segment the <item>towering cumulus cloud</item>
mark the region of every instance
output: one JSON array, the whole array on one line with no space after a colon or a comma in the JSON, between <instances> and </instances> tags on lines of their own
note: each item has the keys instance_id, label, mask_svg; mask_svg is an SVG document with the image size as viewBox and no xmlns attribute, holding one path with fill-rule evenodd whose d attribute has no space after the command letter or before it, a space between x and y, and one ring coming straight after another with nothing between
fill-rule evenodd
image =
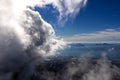
<instances>
[{"instance_id":1,"label":"towering cumulus cloud","mask_svg":"<svg viewBox=\"0 0 120 80\"><path fill-rule=\"evenodd\" d=\"M50 4L60 13L59 18L62 19L62 17L73 16L74 14L74 16L79 12L80 8L84 6L86 4L86 0L74 0L72 3L72 0L0 0L0 80L9 80L12 71L15 71L24 64L30 61L34 58L38 56L44 57L47 56L55 54L54 52L59 48L59 49L64 47L61 47L66 44L61 40L59 40L55 37L55 33L54 30L51 25L42 19L41 15L37 12L32 10L36 6L43 8L41 7L46 7L46 5ZM81 7L78 6L81 5ZM64 11L64 15L63 13Z\"/></svg>"}]
</instances>

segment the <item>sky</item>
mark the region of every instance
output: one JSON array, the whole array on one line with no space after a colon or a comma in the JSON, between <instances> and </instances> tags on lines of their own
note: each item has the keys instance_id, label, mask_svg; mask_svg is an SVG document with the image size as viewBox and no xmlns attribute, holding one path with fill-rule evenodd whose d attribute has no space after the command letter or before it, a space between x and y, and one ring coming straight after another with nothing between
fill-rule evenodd
<instances>
[{"instance_id":1,"label":"sky","mask_svg":"<svg viewBox=\"0 0 120 80\"><path fill-rule=\"evenodd\" d=\"M80 10L75 16L71 17L67 16L70 18L61 20L58 19L59 12L51 5L47 5L47 7L45 8L40 8L36 7L35 10L39 12L42 16L42 18L52 25L55 30L57 36L63 37L66 40L70 42L108 42L119 43L120 41L120 36L119 38L120 32L120 0L87 0L86 5L80 9Z\"/></svg>"}]
</instances>

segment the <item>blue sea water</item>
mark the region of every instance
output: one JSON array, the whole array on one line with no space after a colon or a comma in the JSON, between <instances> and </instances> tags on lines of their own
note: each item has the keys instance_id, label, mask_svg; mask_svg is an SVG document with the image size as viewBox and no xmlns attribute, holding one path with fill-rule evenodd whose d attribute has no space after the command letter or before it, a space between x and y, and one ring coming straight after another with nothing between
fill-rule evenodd
<instances>
[{"instance_id":1,"label":"blue sea water","mask_svg":"<svg viewBox=\"0 0 120 80\"><path fill-rule=\"evenodd\" d=\"M104 57L111 60L115 60L120 61L120 44L105 44L107 43L99 44L82 44L79 43L75 44L69 44L64 50L60 51L60 54L63 56L70 56L88 58L103 58Z\"/></svg>"}]
</instances>

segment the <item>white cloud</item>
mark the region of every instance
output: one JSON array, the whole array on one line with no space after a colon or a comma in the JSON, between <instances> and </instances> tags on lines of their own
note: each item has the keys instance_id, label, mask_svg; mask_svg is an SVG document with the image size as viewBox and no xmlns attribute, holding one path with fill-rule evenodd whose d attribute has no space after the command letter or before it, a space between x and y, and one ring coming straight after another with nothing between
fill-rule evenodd
<instances>
[{"instance_id":1,"label":"white cloud","mask_svg":"<svg viewBox=\"0 0 120 80\"><path fill-rule=\"evenodd\" d=\"M54 30L52 26L44 20L42 18L40 14L39 13L28 8L28 6L30 7L32 6L33 8L36 4L36 1L34 4L34 0L0 0L0 63L1 67L0 68L0 72L4 72L6 69L13 72L24 64L27 63L34 58L38 57L39 56L44 57L52 55L55 55L55 51L59 49L62 49L65 44L62 40L56 38ZM6 80L7 79L2 79L2 80ZM1 80L1 75L0 78L0 80ZM8 79L11 80L13 79ZM6 78L5 76L4 78Z\"/></svg>"},{"instance_id":2,"label":"white cloud","mask_svg":"<svg viewBox=\"0 0 120 80\"><path fill-rule=\"evenodd\" d=\"M54 55L56 50L64 48L65 43L61 39L57 39L55 35L54 29L53 29L52 25L51 25L44 20L43 20L41 16L37 11L33 11L33 10L28 7L30 7L35 8L33 7L37 6L42 8L49 4L51 4L59 11L60 15L60 19L63 17L67 17L68 15L72 15L72 14L76 15L79 10L85 4L84 0L75 0L72 2L73 1L63 0L0 0L0 66L0 72L3 73L7 73L7 71L11 73L16 71L17 70L22 66L22 67L26 65L23 64L30 63L26 69L35 66L29 61L33 61L33 59L39 56L42 57L51 56L49 55ZM12 77L9 77L13 75L9 75L7 76L3 74L1 75L0 76L0 80L13 80ZM21 80L27 80L28 78L26 79L18 79ZM31 74L31 72L29 72L27 75ZM80 8L78 4L81 4ZM77 11L76 13L76 9L77 7ZM30 71L32 70L31 68ZM63 6L64 4L64 8Z\"/></svg>"},{"instance_id":3,"label":"white cloud","mask_svg":"<svg viewBox=\"0 0 120 80\"><path fill-rule=\"evenodd\" d=\"M112 29L107 29L103 31L99 31L94 33L82 34L74 35L69 37L65 37L64 39L69 42L72 43L120 43L120 35L119 37L120 33L120 30Z\"/></svg>"},{"instance_id":4,"label":"white cloud","mask_svg":"<svg viewBox=\"0 0 120 80\"><path fill-rule=\"evenodd\" d=\"M35 45L38 39L38 41L41 41L43 39L44 39L43 42L45 44L41 46L45 46L43 48L44 50L41 52L39 49L40 54L44 54L48 53L51 54L48 52L44 48L46 48L46 47L50 49L46 49L51 52L51 53L58 48L58 46L64 43L54 38L55 37L54 32L54 30L51 25L42 19L41 15L37 12L31 10L27 7L30 7L35 8L33 7L37 6L42 8L47 6L46 5L50 4L58 10L60 14L60 19L65 18L67 18L69 16L74 16L78 13L80 9L86 5L87 1L88 0L73 0L75 1L69 0L1 0L0 3L0 28L4 28L0 30L5 30L9 32L7 33L13 32L18 39L20 43L18 44L22 44L24 48L27 48L28 46ZM55 47L52 46L52 43L56 43L57 46L54 45ZM58 45L57 43L58 41L62 43ZM48 44L49 42L49 46ZM40 48L42 47L38 47ZM2 31L1 32L2 34Z\"/></svg>"},{"instance_id":5,"label":"white cloud","mask_svg":"<svg viewBox=\"0 0 120 80\"><path fill-rule=\"evenodd\" d=\"M60 16L58 17L62 18L63 17L74 16L78 13L80 9L86 6L87 2L87 0L73 0L75 1L71 0L4 0L6 1L2 0L0 2L0 4L1 4L4 4L5 6L4 7L1 5L0 6L0 9L10 9L11 7L11 11L14 6L14 9L13 9L16 13L18 10L18 12L22 10L26 9L26 7L30 7L34 8L35 6L42 7L40 8L45 7L46 7L46 5L50 4L55 8L57 9L60 14ZM6 6L8 6L6 7L5 7Z\"/></svg>"},{"instance_id":6,"label":"white cloud","mask_svg":"<svg viewBox=\"0 0 120 80\"><path fill-rule=\"evenodd\" d=\"M75 1L71 0L12 0L14 3L13 7L14 6L15 7L15 11L21 11L19 10L26 8L24 7L29 7L29 6L34 8L34 6L37 6L42 8L47 6L45 5L51 4L59 13L59 20L62 21L60 20L65 21L67 21L68 17L73 17L73 18L77 15L81 8L85 7L87 2L87 0L73 0Z\"/></svg>"},{"instance_id":7,"label":"white cloud","mask_svg":"<svg viewBox=\"0 0 120 80\"><path fill-rule=\"evenodd\" d=\"M41 15L37 12L30 9L29 8L29 7L33 8L36 6L40 7L41 8L46 7L46 5L50 4L56 9L57 9L60 15L59 14L59 19L67 18L69 16L71 17L76 16L80 9L86 5L87 1L87 0L47 0L0 0L0 53L1 51L0 56L1 56L0 60L0 64L2 64L3 61L6 61L6 65L7 63L11 63L10 61L13 59L20 61L18 59L22 58L24 63L24 59L23 58L27 59L28 52L30 56L30 54L34 53L34 55L39 53L39 55L46 56L55 54L54 52L58 49L63 48L62 46L66 44L61 40L59 40L56 38L54 30L51 25L42 19ZM9 54L9 58L7 59L4 57L8 56ZM17 56L17 55L21 55L22 56ZM10 55L11 53L11 57Z\"/></svg>"},{"instance_id":8,"label":"white cloud","mask_svg":"<svg viewBox=\"0 0 120 80\"><path fill-rule=\"evenodd\" d=\"M58 0L58 1L57 0L54 0L53 4L57 8L60 14L59 18L60 18L60 20L63 18L64 20L67 20L67 17L75 17L77 15L81 8L85 7L86 4L87 3L87 0L74 0L74 1L73 0ZM56 1L56 2L55 1ZM55 3L54 2L55 2Z\"/></svg>"}]
</instances>

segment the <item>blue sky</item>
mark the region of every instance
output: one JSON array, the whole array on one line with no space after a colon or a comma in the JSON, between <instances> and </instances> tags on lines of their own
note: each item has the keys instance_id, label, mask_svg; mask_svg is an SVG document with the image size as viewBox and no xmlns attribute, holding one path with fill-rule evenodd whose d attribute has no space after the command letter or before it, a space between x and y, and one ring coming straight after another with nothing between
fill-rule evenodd
<instances>
[{"instance_id":1,"label":"blue sky","mask_svg":"<svg viewBox=\"0 0 120 80\"><path fill-rule=\"evenodd\" d=\"M90 34L95 33L93 34L100 32L108 30L106 29L111 29L115 31L119 32L120 24L120 0L88 0L87 3L87 4L84 8L83 7L80 11L76 16L77 17L71 18L69 18L67 22L64 25L60 23L65 23L63 22L58 20L58 16L59 14L55 8L54 8L50 5L49 5L45 8L41 8L41 9L36 7L35 10L39 11L43 18L45 20L51 24L54 28L57 36L68 37L74 36L77 35L86 34ZM119 42L119 39L118 40Z\"/></svg>"}]
</instances>

